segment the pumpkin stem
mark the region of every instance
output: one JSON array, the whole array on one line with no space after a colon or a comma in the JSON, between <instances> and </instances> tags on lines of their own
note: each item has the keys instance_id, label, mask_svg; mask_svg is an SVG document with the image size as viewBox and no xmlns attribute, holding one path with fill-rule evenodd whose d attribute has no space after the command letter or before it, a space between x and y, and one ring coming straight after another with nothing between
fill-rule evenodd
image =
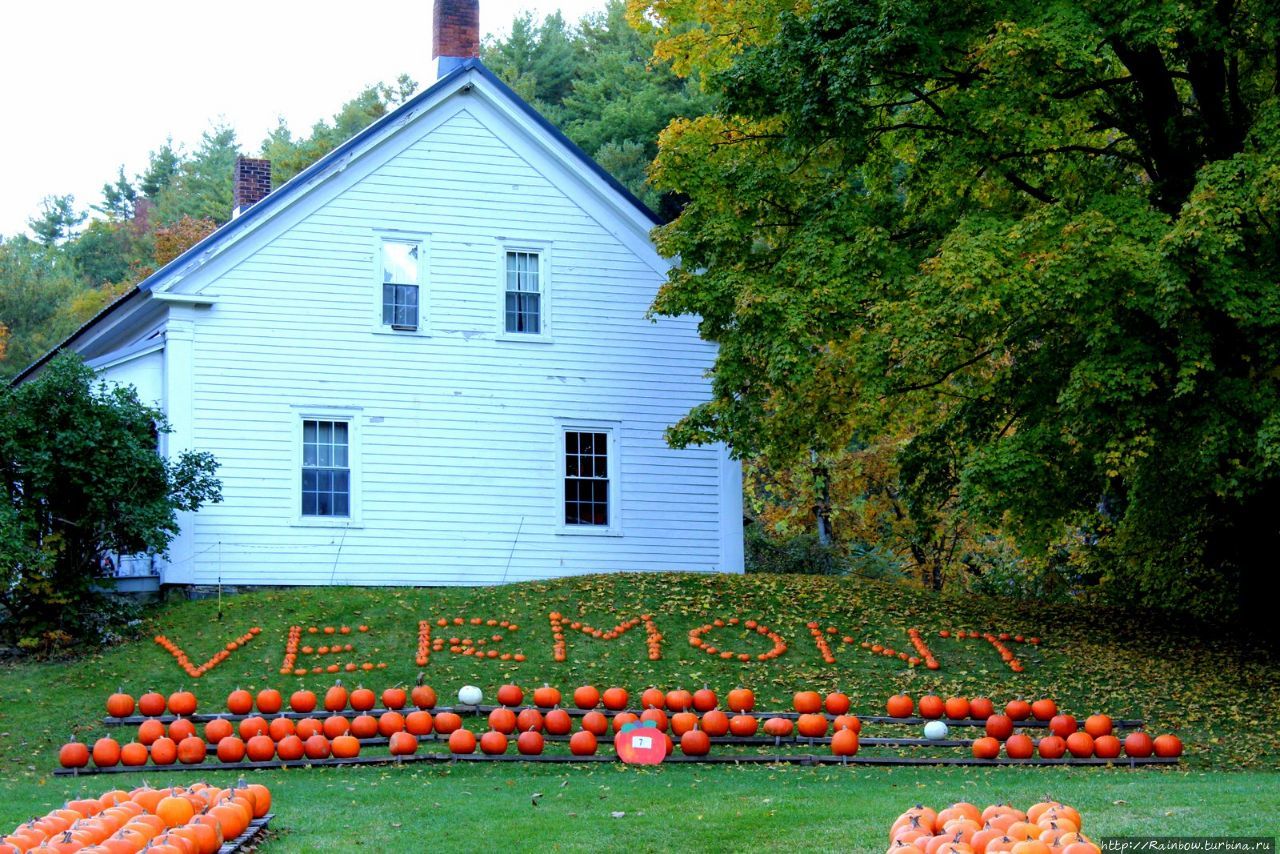
<instances>
[{"instance_id":1,"label":"pumpkin stem","mask_svg":"<svg viewBox=\"0 0 1280 854\"><path fill-rule=\"evenodd\" d=\"M425 674L421 672L417 675L416 685L421 686L424 684L424 680Z\"/></svg>"}]
</instances>

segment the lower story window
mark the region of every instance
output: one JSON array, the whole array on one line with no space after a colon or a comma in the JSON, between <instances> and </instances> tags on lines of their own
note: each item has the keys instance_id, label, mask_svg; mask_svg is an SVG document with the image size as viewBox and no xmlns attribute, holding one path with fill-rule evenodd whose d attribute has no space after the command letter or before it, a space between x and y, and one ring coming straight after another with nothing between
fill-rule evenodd
<instances>
[{"instance_id":1,"label":"lower story window","mask_svg":"<svg viewBox=\"0 0 1280 854\"><path fill-rule=\"evenodd\" d=\"M609 496L610 492L608 453L609 432L568 430L564 434L564 525L606 526L610 524Z\"/></svg>"},{"instance_id":2,"label":"lower story window","mask_svg":"<svg viewBox=\"0 0 1280 854\"><path fill-rule=\"evenodd\" d=\"M351 484L349 425L346 421L305 419L303 423L303 454L301 478L301 512L303 517L349 517Z\"/></svg>"}]
</instances>

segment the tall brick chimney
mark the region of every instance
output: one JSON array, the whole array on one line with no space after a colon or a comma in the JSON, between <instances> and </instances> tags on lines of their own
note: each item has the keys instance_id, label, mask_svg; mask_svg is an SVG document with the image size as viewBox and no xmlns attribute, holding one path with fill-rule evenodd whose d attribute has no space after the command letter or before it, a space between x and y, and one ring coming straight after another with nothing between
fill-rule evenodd
<instances>
[{"instance_id":1,"label":"tall brick chimney","mask_svg":"<svg viewBox=\"0 0 1280 854\"><path fill-rule=\"evenodd\" d=\"M249 207L265 198L271 192L271 160L238 156L235 162L234 173L234 196L232 216L234 218L245 212Z\"/></svg>"},{"instance_id":2,"label":"tall brick chimney","mask_svg":"<svg viewBox=\"0 0 1280 854\"><path fill-rule=\"evenodd\" d=\"M432 58L436 65L437 78L443 77L467 59L479 57L479 0L434 0Z\"/></svg>"}]
</instances>

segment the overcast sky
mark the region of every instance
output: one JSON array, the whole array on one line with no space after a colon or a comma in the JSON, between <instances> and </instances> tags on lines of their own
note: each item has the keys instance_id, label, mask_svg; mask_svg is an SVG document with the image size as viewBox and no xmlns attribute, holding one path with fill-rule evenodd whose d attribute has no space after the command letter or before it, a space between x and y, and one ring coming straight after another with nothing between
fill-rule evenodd
<instances>
[{"instance_id":1,"label":"overcast sky","mask_svg":"<svg viewBox=\"0 0 1280 854\"><path fill-rule=\"evenodd\" d=\"M422 86L434 78L430 69L432 1L370 0L354 3L223 0L214 4L148 0L49 0L6 5L0 27L0 80L5 96L0 112L0 236L23 231L45 195L74 194L81 210L101 201L101 188L123 164L130 178L144 168L149 153L169 138L191 150L212 121L223 120L235 128L243 149L254 153L281 115L295 132L307 133L316 120L329 117L366 85L408 74ZM527 9L539 16L560 9L570 22L603 7L605 0L481 0L481 33L506 33L515 15Z\"/></svg>"}]
</instances>

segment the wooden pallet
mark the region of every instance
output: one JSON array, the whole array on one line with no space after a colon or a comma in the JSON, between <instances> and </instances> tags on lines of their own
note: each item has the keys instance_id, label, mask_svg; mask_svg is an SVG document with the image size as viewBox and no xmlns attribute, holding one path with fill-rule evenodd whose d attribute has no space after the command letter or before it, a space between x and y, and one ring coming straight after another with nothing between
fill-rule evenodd
<instances>
[{"instance_id":1,"label":"wooden pallet","mask_svg":"<svg viewBox=\"0 0 1280 854\"><path fill-rule=\"evenodd\" d=\"M786 754L747 754L694 757L674 754L666 759L666 763L844 765L917 766L1099 766L1135 767L1178 764L1180 759L1173 757L1100 759L1096 758L1028 759L999 758L990 760L956 757L838 756L790 753ZM495 762L592 763L621 761L611 752L586 756L559 754L529 756L508 753L499 755L434 753L399 756L386 755L336 759L229 763L208 762L198 765L139 766L72 769L55 769L53 773L60 776L167 771L276 769L360 765L397 765L427 762Z\"/></svg>"},{"instance_id":2,"label":"wooden pallet","mask_svg":"<svg viewBox=\"0 0 1280 854\"><path fill-rule=\"evenodd\" d=\"M218 850L218 854L244 854L244 852L256 851L258 846L268 829L268 824L273 817L275 813L268 813L261 818L254 819L242 834L230 841L225 841Z\"/></svg>"}]
</instances>

